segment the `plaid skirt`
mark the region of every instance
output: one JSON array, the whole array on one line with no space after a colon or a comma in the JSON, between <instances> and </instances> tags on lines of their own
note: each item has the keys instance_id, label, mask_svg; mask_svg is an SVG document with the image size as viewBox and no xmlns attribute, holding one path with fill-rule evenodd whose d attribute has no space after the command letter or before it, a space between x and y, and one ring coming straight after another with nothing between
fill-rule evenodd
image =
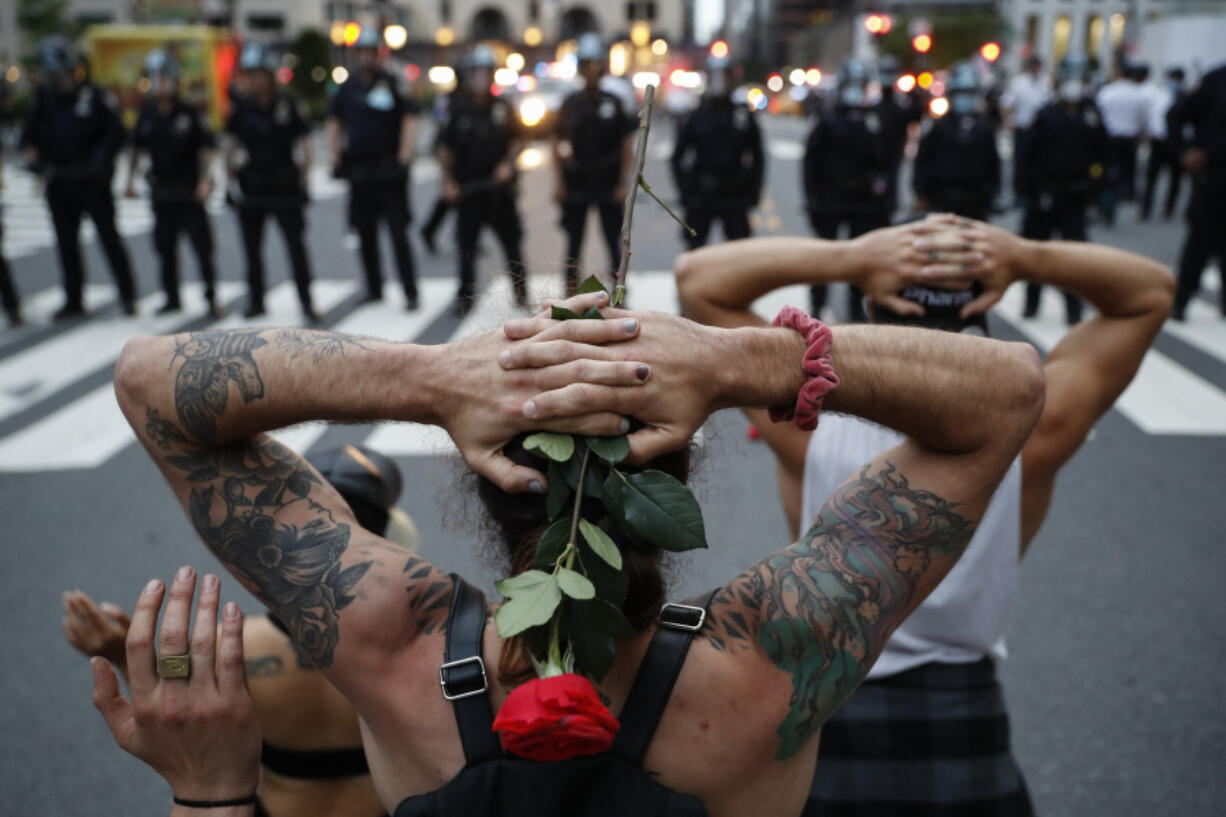
<instances>
[{"instance_id":1,"label":"plaid skirt","mask_svg":"<svg viewBox=\"0 0 1226 817\"><path fill-rule=\"evenodd\" d=\"M1009 722L993 662L987 658L971 664L930 663L888 678L864 683L823 727L816 772L804 817L1022 817L1031 817L1033 810L1023 777L1011 753Z\"/></svg>"}]
</instances>

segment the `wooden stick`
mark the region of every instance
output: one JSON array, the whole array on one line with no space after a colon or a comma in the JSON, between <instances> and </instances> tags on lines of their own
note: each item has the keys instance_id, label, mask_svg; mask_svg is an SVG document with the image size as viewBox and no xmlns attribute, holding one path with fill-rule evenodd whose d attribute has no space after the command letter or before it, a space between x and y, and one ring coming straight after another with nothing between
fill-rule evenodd
<instances>
[{"instance_id":1,"label":"wooden stick","mask_svg":"<svg viewBox=\"0 0 1226 817\"><path fill-rule=\"evenodd\" d=\"M619 266L615 275L612 305L616 307L621 306L625 297L625 280L631 255L631 234L634 206L645 163L647 142L650 126L655 87L649 84L645 89L644 103L640 115L640 122L636 137L634 156L634 179L628 190L624 210L621 234L622 251Z\"/></svg>"}]
</instances>

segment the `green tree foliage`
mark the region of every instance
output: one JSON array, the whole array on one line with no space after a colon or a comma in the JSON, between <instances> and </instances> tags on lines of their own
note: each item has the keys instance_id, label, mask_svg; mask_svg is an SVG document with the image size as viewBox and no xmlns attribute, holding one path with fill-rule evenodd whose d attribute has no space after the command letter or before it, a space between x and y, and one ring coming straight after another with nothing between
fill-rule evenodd
<instances>
[{"instance_id":1,"label":"green tree foliage","mask_svg":"<svg viewBox=\"0 0 1226 817\"><path fill-rule=\"evenodd\" d=\"M60 34L72 38L78 33L76 23L68 16L69 0L18 0L16 19L18 29L24 33L26 42L33 45L45 37L55 34Z\"/></svg>"},{"instance_id":2,"label":"green tree foliage","mask_svg":"<svg viewBox=\"0 0 1226 817\"><path fill-rule=\"evenodd\" d=\"M879 53L892 55L898 58L905 70L943 69L974 56L982 45L989 41L1000 41L1005 24L999 15L989 12L934 12L923 15L931 24L932 47L927 54L917 54L913 48L910 30L913 16L895 16L890 32L876 39Z\"/></svg>"}]
</instances>

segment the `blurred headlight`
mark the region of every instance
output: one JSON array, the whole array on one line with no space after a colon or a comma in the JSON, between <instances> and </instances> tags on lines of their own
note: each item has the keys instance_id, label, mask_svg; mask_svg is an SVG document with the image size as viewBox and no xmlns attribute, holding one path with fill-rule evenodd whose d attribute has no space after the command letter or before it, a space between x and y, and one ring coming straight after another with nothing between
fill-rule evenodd
<instances>
[{"instance_id":1,"label":"blurred headlight","mask_svg":"<svg viewBox=\"0 0 1226 817\"><path fill-rule=\"evenodd\" d=\"M520 105L520 116L524 125L528 127L533 127L539 124L544 118L547 112L544 100L538 97L530 97L522 101Z\"/></svg>"}]
</instances>

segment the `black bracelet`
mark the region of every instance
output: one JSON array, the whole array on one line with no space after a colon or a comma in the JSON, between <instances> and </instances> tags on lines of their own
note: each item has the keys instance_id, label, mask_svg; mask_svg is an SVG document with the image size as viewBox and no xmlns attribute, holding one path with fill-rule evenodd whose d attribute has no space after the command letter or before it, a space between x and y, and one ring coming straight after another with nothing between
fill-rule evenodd
<instances>
[{"instance_id":1,"label":"black bracelet","mask_svg":"<svg viewBox=\"0 0 1226 817\"><path fill-rule=\"evenodd\" d=\"M246 797L237 799L217 801L202 801L182 799L176 796L173 797L173 802L178 805L195 808L217 808L246 805L255 803L258 795L254 793Z\"/></svg>"}]
</instances>

